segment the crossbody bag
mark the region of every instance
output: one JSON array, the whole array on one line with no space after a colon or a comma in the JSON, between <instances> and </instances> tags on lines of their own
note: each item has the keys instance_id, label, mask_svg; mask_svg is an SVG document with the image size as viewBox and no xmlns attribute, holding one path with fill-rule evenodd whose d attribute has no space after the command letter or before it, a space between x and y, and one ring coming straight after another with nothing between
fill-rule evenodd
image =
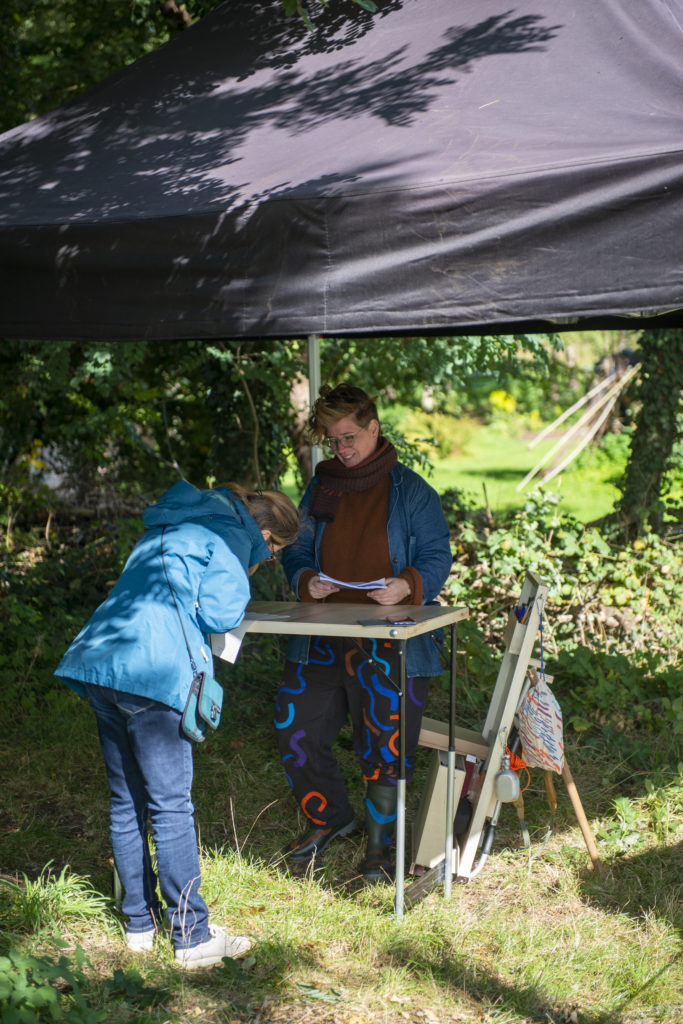
<instances>
[{"instance_id":1,"label":"crossbody bag","mask_svg":"<svg viewBox=\"0 0 683 1024\"><path fill-rule=\"evenodd\" d=\"M198 672L189 644L181 615L166 567L163 546L165 526L161 534L161 554L162 564L182 630L193 676L186 704L182 714L181 725L186 736L194 742L202 742L206 737L208 727L215 730L220 722L223 699L223 690L220 684L210 675L205 672Z\"/></svg>"}]
</instances>

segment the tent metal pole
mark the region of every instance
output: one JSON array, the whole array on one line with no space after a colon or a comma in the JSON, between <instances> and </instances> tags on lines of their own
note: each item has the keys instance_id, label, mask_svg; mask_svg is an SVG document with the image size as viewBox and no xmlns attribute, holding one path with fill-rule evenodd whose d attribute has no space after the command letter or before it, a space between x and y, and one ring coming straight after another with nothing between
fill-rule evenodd
<instances>
[{"instance_id":1,"label":"tent metal pole","mask_svg":"<svg viewBox=\"0 0 683 1024\"><path fill-rule=\"evenodd\" d=\"M312 409L318 396L321 383L320 354L320 336L316 334L308 334L308 365L309 387L309 409ZM311 445L311 470L314 474L316 466L323 458L322 448L318 445Z\"/></svg>"}]
</instances>

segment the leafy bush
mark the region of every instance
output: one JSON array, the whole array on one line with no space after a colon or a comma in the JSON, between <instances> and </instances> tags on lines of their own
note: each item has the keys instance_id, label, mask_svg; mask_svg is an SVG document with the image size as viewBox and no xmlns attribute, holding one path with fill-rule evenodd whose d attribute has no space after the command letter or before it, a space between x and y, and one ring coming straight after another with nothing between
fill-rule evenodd
<instances>
[{"instance_id":1,"label":"leafy bush","mask_svg":"<svg viewBox=\"0 0 683 1024\"><path fill-rule=\"evenodd\" d=\"M450 603L468 605L472 618L461 630L467 702L479 712L485 709L496 676L508 615L527 571L534 571L549 587L544 633L546 666L564 710L565 726L584 736L595 735L623 753L635 765L644 766L660 755L665 759L674 756L683 730L683 673L676 657L683 639L683 625L675 610L683 587L683 557L674 545L652 534L624 544L609 530L585 525L560 512L558 497L543 492L530 495L523 508L495 522L479 511L463 509L451 518L455 559L444 593Z\"/></svg>"},{"instance_id":2,"label":"leafy bush","mask_svg":"<svg viewBox=\"0 0 683 1024\"><path fill-rule=\"evenodd\" d=\"M396 445L396 434L400 432L404 439L403 448L398 457L405 461L405 448L414 448L428 458L437 456L442 458L466 449L472 430L466 417L458 417L447 412L438 411L427 412L415 406L408 407L397 405L382 409L381 416L383 426L387 435Z\"/></svg>"},{"instance_id":3,"label":"leafy bush","mask_svg":"<svg viewBox=\"0 0 683 1024\"><path fill-rule=\"evenodd\" d=\"M0 957L0 1014L3 1024L35 1024L40 1021L67 1021L76 1024L97 1024L106 1018L105 1012L91 1009L82 991L85 979L82 968L87 959L79 946L75 954L76 964L62 955L56 962L48 958L22 954L11 948L7 955Z\"/></svg>"},{"instance_id":4,"label":"leafy bush","mask_svg":"<svg viewBox=\"0 0 683 1024\"><path fill-rule=\"evenodd\" d=\"M63 955L56 960L50 957L25 954L9 947L6 956L0 956L0 1018L4 1024L38 1024L42 1022L70 1022L74 1024L98 1024L111 1018L111 1004L114 1000L129 1003L128 1009L145 1010L167 997L167 990L146 986L141 975L133 969L115 969L111 977L105 979L102 988L106 1008L96 1008L93 1004L99 1001L99 997L88 994L88 980L82 967L92 965L80 946L76 946L73 960ZM61 940L53 938L52 945L63 946Z\"/></svg>"}]
</instances>

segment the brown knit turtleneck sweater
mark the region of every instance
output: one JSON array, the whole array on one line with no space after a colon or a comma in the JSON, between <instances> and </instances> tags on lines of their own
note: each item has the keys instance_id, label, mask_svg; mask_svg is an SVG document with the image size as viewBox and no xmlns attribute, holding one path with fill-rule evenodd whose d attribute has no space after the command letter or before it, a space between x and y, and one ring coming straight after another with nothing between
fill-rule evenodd
<instances>
[{"instance_id":1,"label":"brown knit turtleneck sweater","mask_svg":"<svg viewBox=\"0 0 683 1024\"><path fill-rule=\"evenodd\" d=\"M340 581L359 582L394 576L390 558L386 526L388 517L390 480L388 474L371 488L359 493L342 494L333 522L327 523L323 536L321 552L322 571ZM398 575L409 583L411 589L403 603L421 604L423 596L421 575L409 566ZM363 590L342 589L326 598L327 603L374 603ZM299 597L305 601L313 601L308 592L308 582L315 573L310 571L302 573L299 583Z\"/></svg>"}]
</instances>

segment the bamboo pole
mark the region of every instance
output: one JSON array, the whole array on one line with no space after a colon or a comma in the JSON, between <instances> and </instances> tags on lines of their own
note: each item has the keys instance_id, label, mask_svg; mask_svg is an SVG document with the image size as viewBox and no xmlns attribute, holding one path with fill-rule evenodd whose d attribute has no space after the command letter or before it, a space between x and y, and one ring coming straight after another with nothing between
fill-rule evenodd
<instances>
[{"instance_id":1,"label":"bamboo pole","mask_svg":"<svg viewBox=\"0 0 683 1024\"><path fill-rule=\"evenodd\" d=\"M568 418L574 412L580 408L595 395L608 386L610 382L610 378L606 377L566 410L549 425L539 432L533 440L528 445L529 451L534 447L550 433Z\"/></svg>"},{"instance_id":2,"label":"bamboo pole","mask_svg":"<svg viewBox=\"0 0 683 1024\"><path fill-rule=\"evenodd\" d=\"M622 391L638 371L639 367L635 366L630 368L617 382L613 383L609 390L605 394L600 396L599 400L587 410L583 414L577 422L571 427L566 432L517 486L517 491L522 490L526 485L554 455L590 421L596 412L612 399ZM564 461L562 468L569 463ZM553 471L552 476L557 474ZM610 408L614 405L613 401Z\"/></svg>"},{"instance_id":3,"label":"bamboo pole","mask_svg":"<svg viewBox=\"0 0 683 1024\"><path fill-rule=\"evenodd\" d=\"M590 420L595 413L596 409L602 408L604 402L608 400L608 395L600 397L597 403L584 412L577 422L570 427L527 474L517 487L518 491L522 489L559 450L563 448Z\"/></svg>"},{"instance_id":4,"label":"bamboo pole","mask_svg":"<svg viewBox=\"0 0 683 1024\"><path fill-rule=\"evenodd\" d=\"M569 453L560 464L553 469L549 474L542 479L541 484L547 483L563 470L586 446L593 438L610 413L618 398L618 394L615 394L596 421L592 425L587 433L578 446Z\"/></svg>"}]
</instances>

